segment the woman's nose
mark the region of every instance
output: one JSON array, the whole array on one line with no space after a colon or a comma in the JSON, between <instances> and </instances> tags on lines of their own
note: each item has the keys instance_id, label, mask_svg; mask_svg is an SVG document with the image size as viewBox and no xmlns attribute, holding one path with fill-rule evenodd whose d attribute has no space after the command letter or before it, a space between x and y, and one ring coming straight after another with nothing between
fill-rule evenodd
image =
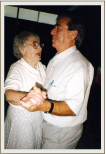
<instances>
[{"instance_id":1,"label":"woman's nose","mask_svg":"<svg viewBox=\"0 0 106 154\"><path fill-rule=\"evenodd\" d=\"M42 47L39 45L38 44L38 48L41 52L42 51Z\"/></svg>"},{"instance_id":2,"label":"woman's nose","mask_svg":"<svg viewBox=\"0 0 106 154\"><path fill-rule=\"evenodd\" d=\"M39 50L40 48L40 51L42 51L42 47L40 46Z\"/></svg>"}]
</instances>

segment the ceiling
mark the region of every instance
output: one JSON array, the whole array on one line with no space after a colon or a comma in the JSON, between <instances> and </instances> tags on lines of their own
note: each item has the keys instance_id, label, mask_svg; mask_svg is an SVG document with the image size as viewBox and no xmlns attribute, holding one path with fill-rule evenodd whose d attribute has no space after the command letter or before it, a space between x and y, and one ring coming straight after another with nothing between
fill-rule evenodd
<instances>
[{"instance_id":1,"label":"ceiling","mask_svg":"<svg viewBox=\"0 0 106 154\"><path fill-rule=\"evenodd\" d=\"M70 12L75 14L77 10L78 11L81 8L81 6L73 5L75 6L69 5L5 5L5 10L4 8L5 12L4 10L5 14L5 16L9 17L22 19L26 20L35 21L41 23L45 23L49 24L54 25L57 17L57 15L62 14L69 14ZM81 10L79 11L80 13L81 11Z\"/></svg>"},{"instance_id":2,"label":"ceiling","mask_svg":"<svg viewBox=\"0 0 106 154\"><path fill-rule=\"evenodd\" d=\"M35 5L37 6L33 5L16 5L17 7L22 8L26 8L27 9L40 11L49 13L58 14L68 13L70 11L75 11L75 10L80 8L80 6L74 5L76 6L68 5L63 6L65 5Z\"/></svg>"},{"instance_id":3,"label":"ceiling","mask_svg":"<svg viewBox=\"0 0 106 154\"><path fill-rule=\"evenodd\" d=\"M11 6L15 6L19 8L22 8L31 10L44 12L54 14L58 14L56 15L63 14L69 14L78 16L85 20L87 20L87 17L92 18L92 17L94 18L98 18L98 15L100 15L101 9L99 5L9 5Z\"/></svg>"}]
</instances>

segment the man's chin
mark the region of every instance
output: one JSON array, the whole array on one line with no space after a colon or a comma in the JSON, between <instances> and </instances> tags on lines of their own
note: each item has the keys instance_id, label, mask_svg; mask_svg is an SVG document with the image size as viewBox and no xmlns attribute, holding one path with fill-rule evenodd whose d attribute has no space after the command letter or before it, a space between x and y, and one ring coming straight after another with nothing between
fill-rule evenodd
<instances>
[{"instance_id":1,"label":"man's chin","mask_svg":"<svg viewBox=\"0 0 106 154\"><path fill-rule=\"evenodd\" d=\"M52 43L52 47L54 47L57 51L57 48L60 46L58 44L54 43Z\"/></svg>"},{"instance_id":2,"label":"man's chin","mask_svg":"<svg viewBox=\"0 0 106 154\"><path fill-rule=\"evenodd\" d=\"M52 42L52 47L56 48L54 47L56 47L56 42Z\"/></svg>"}]
</instances>

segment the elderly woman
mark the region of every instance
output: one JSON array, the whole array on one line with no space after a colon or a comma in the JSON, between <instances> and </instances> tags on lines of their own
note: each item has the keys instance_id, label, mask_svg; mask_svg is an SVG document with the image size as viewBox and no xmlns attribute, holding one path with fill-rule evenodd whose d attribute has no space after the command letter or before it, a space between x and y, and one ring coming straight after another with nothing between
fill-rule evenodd
<instances>
[{"instance_id":1,"label":"elderly woman","mask_svg":"<svg viewBox=\"0 0 106 154\"><path fill-rule=\"evenodd\" d=\"M9 102L9 108L8 108L6 117L5 122L5 148L8 149L40 149L42 145L42 116L40 111L34 112L29 112L20 106L20 99L24 97L32 88L36 83L43 85L46 76L45 71L46 67L40 62L41 58L41 54L43 45L41 44L40 43L40 39L38 35L30 32L21 32L19 35L14 38L14 42L13 46L14 54L19 60L13 64L11 66L7 75L7 77L5 81L5 93L6 101Z\"/></svg>"}]
</instances>

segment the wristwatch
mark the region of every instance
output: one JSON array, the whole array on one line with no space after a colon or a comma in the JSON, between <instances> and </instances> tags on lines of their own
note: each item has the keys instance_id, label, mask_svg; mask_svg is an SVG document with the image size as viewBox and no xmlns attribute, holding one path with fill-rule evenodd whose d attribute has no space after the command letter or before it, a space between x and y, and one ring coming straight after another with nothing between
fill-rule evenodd
<instances>
[{"instance_id":1,"label":"wristwatch","mask_svg":"<svg viewBox=\"0 0 106 154\"><path fill-rule=\"evenodd\" d=\"M54 107L54 105L53 101L49 100L51 104L51 107L49 111L47 112L44 113L51 113Z\"/></svg>"}]
</instances>

